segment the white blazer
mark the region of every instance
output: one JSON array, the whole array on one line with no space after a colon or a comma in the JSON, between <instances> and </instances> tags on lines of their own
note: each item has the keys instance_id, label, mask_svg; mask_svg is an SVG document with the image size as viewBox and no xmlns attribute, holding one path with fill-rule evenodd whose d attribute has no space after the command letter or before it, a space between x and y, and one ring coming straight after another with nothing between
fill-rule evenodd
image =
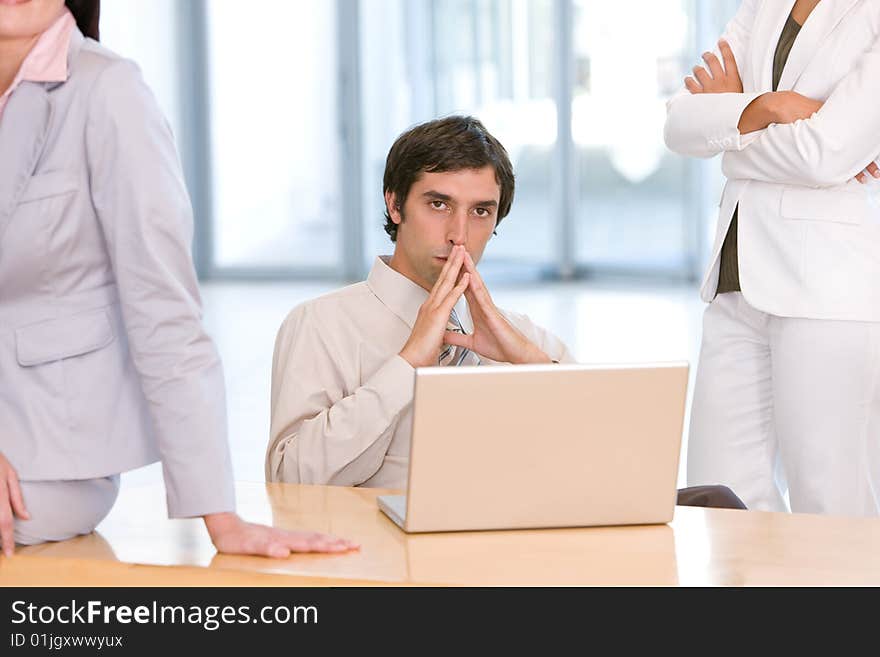
<instances>
[{"instance_id":1,"label":"white blazer","mask_svg":"<svg viewBox=\"0 0 880 657\"><path fill-rule=\"evenodd\" d=\"M68 55L69 80L59 83L23 82L10 97L0 122L0 449L24 480L83 479L110 475L162 459L170 516L194 516L234 509L231 462L227 440L223 373L216 349L202 327L199 292L191 257L192 213L170 130L136 66L74 31Z\"/></svg>"},{"instance_id":2,"label":"white blazer","mask_svg":"<svg viewBox=\"0 0 880 657\"><path fill-rule=\"evenodd\" d=\"M727 179L720 203L720 213L711 264L702 284L701 297L710 302L717 288L720 249L737 204L739 274L742 293L751 306L776 316L880 322L880 183L863 186L852 179L880 154L880 0L821 0L796 38L777 90L791 90L826 103L821 110L808 119L740 136L736 125L749 102L772 88L772 64L777 42L795 0L745 0L723 34L732 47L743 82L744 94L691 94L684 88L669 101L665 137L668 147L679 154L708 158L723 152L722 170Z\"/></svg>"}]
</instances>

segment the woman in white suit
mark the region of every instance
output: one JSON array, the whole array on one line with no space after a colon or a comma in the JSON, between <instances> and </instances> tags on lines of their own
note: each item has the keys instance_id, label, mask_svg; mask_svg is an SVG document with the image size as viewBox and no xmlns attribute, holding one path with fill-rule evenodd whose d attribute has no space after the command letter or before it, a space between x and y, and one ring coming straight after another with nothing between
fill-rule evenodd
<instances>
[{"instance_id":1,"label":"woman in white suit","mask_svg":"<svg viewBox=\"0 0 880 657\"><path fill-rule=\"evenodd\" d=\"M880 1L863 0L744 0L719 43L720 54L705 53L704 64L669 103L665 141L672 150L699 158L723 154L722 169L726 179L712 259L700 292L707 306L692 412L688 458L688 484L719 482L732 487L751 509L783 510L786 488L792 511L876 516L880 502L880 217L875 184L863 185L880 175L874 161L880 152Z\"/></svg>"},{"instance_id":2,"label":"woman in white suit","mask_svg":"<svg viewBox=\"0 0 880 657\"><path fill-rule=\"evenodd\" d=\"M170 517L202 517L218 551L284 557L295 551L342 551L353 546L347 541L308 532L288 532L245 522L235 514L231 462L227 443L223 373L214 345L202 327L200 298L190 253L192 213L171 133L136 66L97 44L98 0L6 0L0 3L0 543L8 556L15 545L62 539L91 531L110 509L117 495L120 473L161 459Z\"/></svg>"}]
</instances>

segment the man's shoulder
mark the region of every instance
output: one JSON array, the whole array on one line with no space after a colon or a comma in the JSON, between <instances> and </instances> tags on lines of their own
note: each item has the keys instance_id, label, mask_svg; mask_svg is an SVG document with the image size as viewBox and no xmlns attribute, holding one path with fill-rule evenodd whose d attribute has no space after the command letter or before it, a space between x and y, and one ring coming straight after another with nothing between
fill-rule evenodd
<instances>
[{"instance_id":1,"label":"man's shoulder","mask_svg":"<svg viewBox=\"0 0 880 657\"><path fill-rule=\"evenodd\" d=\"M537 329L544 330L542 327L533 322L529 316L523 313L513 311L503 308L498 308L499 312L516 328L522 331L527 329L532 330Z\"/></svg>"},{"instance_id":2,"label":"man's shoulder","mask_svg":"<svg viewBox=\"0 0 880 657\"><path fill-rule=\"evenodd\" d=\"M300 324L319 324L347 321L351 313L357 313L362 311L375 301L376 297L365 281L361 281L308 300L297 305L289 312L284 322L285 325L293 323Z\"/></svg>"}]
</instances>

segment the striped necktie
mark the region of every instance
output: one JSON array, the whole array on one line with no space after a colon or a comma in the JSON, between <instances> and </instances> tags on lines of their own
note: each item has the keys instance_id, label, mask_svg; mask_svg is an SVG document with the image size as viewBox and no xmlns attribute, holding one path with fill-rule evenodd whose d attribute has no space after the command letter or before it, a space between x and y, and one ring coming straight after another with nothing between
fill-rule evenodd
<instances>
[{"instance_id":1,"label":"striped necktie","mask_svg":"<svg viewBox=\"0 0 880 657\"><path fill-rule=\"evenodd\" d=\"M477 354L466 348L453 345L445 344L440 354L438 361L439 365L444 366L476 365L480 365L480 359ZM447 330L462 334L467 334L459 319L455 310L453 308L447 326Z\"/></svg>"}]
</instances>

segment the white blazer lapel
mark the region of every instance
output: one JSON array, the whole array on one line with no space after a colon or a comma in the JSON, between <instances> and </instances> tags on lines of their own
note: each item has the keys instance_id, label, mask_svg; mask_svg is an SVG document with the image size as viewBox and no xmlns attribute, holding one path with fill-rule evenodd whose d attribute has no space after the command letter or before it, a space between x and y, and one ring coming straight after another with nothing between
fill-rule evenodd
<instances>
[{"instance_id":1,"label":"white blazer lapel","mask_svg":"<svg viewBox=\"0 0 880 657\"><path fill-rule=\"evenodd\" d=\"M803 72L816 53L821 42L829 36L848 12L857 4L860 0L822 0L814 9L804 24L793 45L779 82L778 90L788 90L792 89Z\"/></svg>"},{"instance_id":2,"label":"white blazer lapel","mask_svg":"<svg viewBox=\"0 0 880 657\"><path fill-rule=\"evenodd\" d=\"M52 116L52 104L44 87L40 84L23 82L10 97L0 121L0 240L20 197L33 174L44 148Z\"/></svg>"},{"instance_id":3,"label":"white blazer lapel","mask_svg":"<svg viewBox=\"0 0 880 657\"><path fill-rule=\"evenodd\" d=\"M772 70L774 54L785 23L795 4L795 0L765 0L762 5L756 18L754 30L751 39L752 44L751 48L753 79L758 87L752 91L772 91Z\"/></svg>"}]
</instances>

